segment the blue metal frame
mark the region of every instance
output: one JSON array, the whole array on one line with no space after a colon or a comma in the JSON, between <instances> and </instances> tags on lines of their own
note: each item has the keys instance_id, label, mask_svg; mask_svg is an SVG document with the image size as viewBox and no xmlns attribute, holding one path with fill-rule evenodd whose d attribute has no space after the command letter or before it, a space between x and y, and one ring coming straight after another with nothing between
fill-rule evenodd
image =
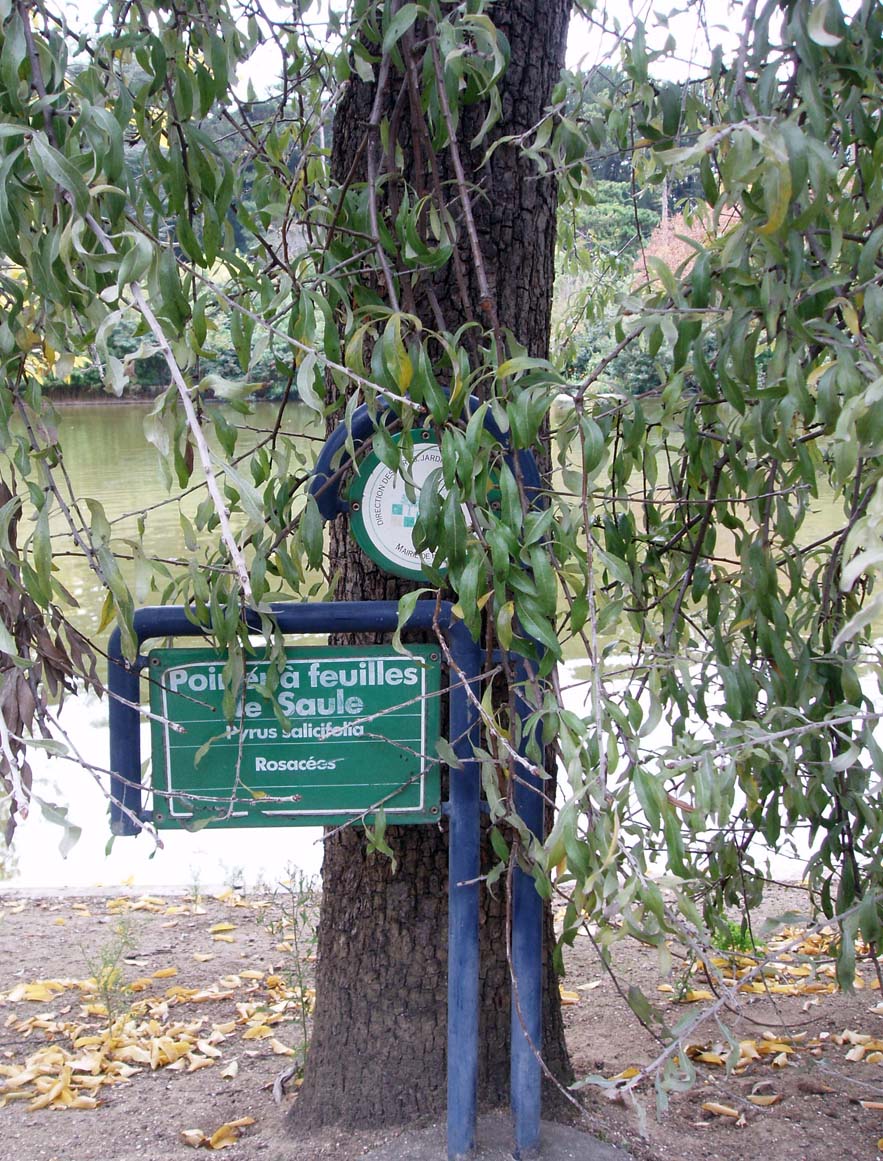
<instances>
[{"instance_id":1,"label":"blue metal frame","mask_svg":"<svg viewBox=\"0 0 883 1161\"><path fill-rule=\"evenodd\" d=\"M451 740L461 766L450 770L449 819L448 1040L448 1154L451 1159L468 1155L475 1146L478 1058L479 964L480 774L473 750L478 738L477 696L471 699L466 684L474 685L473 694L477 695L483 655L462 622L453 617L450 602L420 601L407 622L407 629L425 631L438 627L444 635L460 675L452 676L449 694ZM134 665L126 662L122 655L120 631L115 629L109 641L111 828L115 835L138 834L137 820L147 821L142 802L140 724L140 673L147 660L141 655ZM373 601L312 604L274 603L272 611L280 630L286 633L394 632L398 622L398 603ZM134 629L139 648L146 639L206 635L181 606L142 608L135 612ZM258 615L249 615L249 622L259 629Z\"/></svg>"},{"instance_id":2,"label":"blue metal frame","mask_svg":"<svg viewBox=\"0 0 883 1161\"><path fill-rule=\"evenodd\" d=\"M364 404L355 409L348 425L342 423L329 436L318 458L309 483L309 490L315 499L320 513L325 520L331 520L341 513L348 513L350 508L343 485L350 457L344 449L349 436L356 451L371 437L379 422L396 417L382 400L373 412ZM507 451L505 457L514 473L516 464L529 503L541 503L542 485L535 457L530 451L522 449L515 452ZM504 448L509 447L508 438L501 430L488 409L483 425ZM468 416L480 406L480 399L470 395L464 410Z\"/></svg>"},{"instance_id":3,"label":"blue metal frame","mask_svg":"<svg viewBox=\"0 0 883 1161\"><path fill-rule=\"evenodd\" d=\"M449 876L447 1070L447 1150L450 1161L468 1156L475 1147L478 1061L479 982L480 770L473 752L479 737L478 695L483 653L462 622L453 617L451 602L418 601L407 623L408 630L442 630L459 673L451 676L449 688L450 737L460 766L450 770L449 804ZM515 869L512 945L514 971L518 982L520 1017L512 1000L511 1099L515 1122L516 1157L537 1146L540 1129L540 1068L535 1052L541 1045L541 985L542 901L530 876ZM116 836L137 834L139 821L149 821L142 802L140 726L140 674L148 659L140 654L132 665L122 655L120 630L115 629L109 643L111 830ZM394 632L398 623L397 601L305 604L279 603L270 607L282 633ZM137 646L152 638L206 636L183 606L140 608L133 617ZM534 834L543 835L542 784L522 769L515 791L516 809ZM248 623L260 629L259 616L247 613Z\"/></svg>"}]
</instances>

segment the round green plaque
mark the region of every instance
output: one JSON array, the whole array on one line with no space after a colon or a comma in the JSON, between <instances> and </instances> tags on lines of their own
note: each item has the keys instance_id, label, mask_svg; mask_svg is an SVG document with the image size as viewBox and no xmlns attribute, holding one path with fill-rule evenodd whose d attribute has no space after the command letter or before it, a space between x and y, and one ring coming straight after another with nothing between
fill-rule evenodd
<instances>
[{"instance_id":1,"label":"round green plaque","mask_svg":"<svg viewBox=\"0 0 883 1161\"><path fill-rule=\"evenodd\" d=\"M372 452L362 463L353 478L348 491L351 529L360 547L379 567L392 574L409 579L425 579L423 566L432 562L433 552L418 553L413 544L413 529L418 513L419 492L427 477L442 466L441 452L438 444L432 440L428 432L422 432L419 442L415 442L411 471L413 487L407 490L403 476L383 463ZM398 442L399 436L392 436Z\"/></svg>"}]
</instances>

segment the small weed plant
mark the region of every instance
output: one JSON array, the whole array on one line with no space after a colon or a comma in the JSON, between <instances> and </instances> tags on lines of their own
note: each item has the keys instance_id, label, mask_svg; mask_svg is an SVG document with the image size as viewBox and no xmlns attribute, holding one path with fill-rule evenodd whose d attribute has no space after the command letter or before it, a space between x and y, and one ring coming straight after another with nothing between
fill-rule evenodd
<instances>
[{"instance_id":1,"label":"small weed plant","mask_svg":"<svg viewBox=\"0 0 883 1161\"><path fill-rule=\"evenodd\" d=\"M313 993L309 981L308 965L312 960L316 946L319 903L319 887L317 879L296 868L287 868L285 880L271 893L272 905L265 919L270 933L290 948L290 964L288 972L292 990L299 999L294 1015L301 1032L300 1056L304 1058L309 1040L309 1018L311 1013Z\"/></svg>"},{"instance_id":2,"label":"small weed plant","mask_svg":"<svg viewBox=\"0 0 883 1161\"><path fill-rule=\"evenodd\" d=\"M130 990L124 978L123 964L125 959L136 947L136 938L131 925L124 919L119 919L108 938L94 951L82 950L84 963L89 974L94 980L99 1001L104 1008L109 1036L113 1035L114 1029L120 1019L128 1013L130 1006Z\"/></svg>"},{"instance_id":3,"label":"small weed plant","mask_svg":"<svg viewBox=\"0 0 883 1161\"><path fill-rule=\"evenodd\" d=\"M201 871L198 867L191 865L189 869L190 879L190 889L187 897L193 904L195 908L201 907L203 899Z\"/></svg>"},{"instance_id":4,"label":"small weed plant","mask_svg":"<svg viewBox=\"0 0 883 1161\"><path fill-rule=\"evenodd\" d=\"M740 921L722 918L712 934L712 947L725 953L748 955L759 955L763 950L763 944L756 941L750 924L745 917Z\"/></svg>"}]
</instances>

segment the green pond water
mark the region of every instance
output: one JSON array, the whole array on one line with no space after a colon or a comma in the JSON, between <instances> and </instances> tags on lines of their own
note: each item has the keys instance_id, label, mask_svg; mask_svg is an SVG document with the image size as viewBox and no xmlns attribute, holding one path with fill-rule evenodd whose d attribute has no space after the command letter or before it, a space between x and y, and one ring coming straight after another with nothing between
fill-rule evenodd
<instances>
[{"instance_id":1,"label":"green pond water","mask_svg":"<svg viewBox=\"0 0 883 1161\"><path fill-rule=\"evenodd\" d=\"M192 516L206 492L199 485L179 499L180 491L168 492L157 450L144 439L144 424L151 404L98 403L59 406L58 431L73 495L80 498L90 497L100 501L113 525L114 546L123 556L131 551L124 541L137 539L137 516L142 511L145 520L144 553L169 562L187 558L179 512ZM71 617L84 631L93 632L98 624L105 591L76 550L61 560L60 579L82 606ZM278 407L270 403L257 403L247 417L225 408L226 419L240 428L237 454L265 439L277 423ZM281 427L311 459L316 453L322 433L313 414L296 404L286 408ZM820 496L801 530L801 542L808 543L838 527L842 520L830 494ZM53 529L61 536L65 525L60 512L54 512ZM568 650L571 660L579 660L578 645ZM131 580L134 576L133 566L122 562ZM143 603L157 603L157 595L145 596ZM203 478L197 468L192 479L197 482Z\"/></svg>"},{"instance_id":2,"label":"green pond water","mask_svg":"<svg viewBox=\"0 0 883 1161\"><path fill-rule=\"evenodd\" d=\"M146 556L173 563L188 558L180 515L193 516L206 493L198 466L192 475L195 486L184 491L167 486L157 449L145 440L144 427L151 404L86 403L59 407L58 433L73 494L80 499L91 498L100 501L113 528L113 548L122 556L121 566L131 583L135 576L134 565L124 559L133 551L126 541L138 541L138 514L142 513L145 523L143 546ZM106 591L76 549L60 561L60 579L80 604L71 617L82 630L93 631L98 624ZM279 411L275 404L258 403L246 417L224 407L227 421L239 428L236 455L267 439L275 426ZM313 456L320 431L311 412L299 406L286 407L281 430L295 439L302 450ZM69 539L63 514L56 509L52 522L53 533ZM143 595L143 604L158 603L157 593ZM81 504L83 514L88 520L88 508ZM205 430L213 435L210 423Z\"/></svg>"}]
</instances>

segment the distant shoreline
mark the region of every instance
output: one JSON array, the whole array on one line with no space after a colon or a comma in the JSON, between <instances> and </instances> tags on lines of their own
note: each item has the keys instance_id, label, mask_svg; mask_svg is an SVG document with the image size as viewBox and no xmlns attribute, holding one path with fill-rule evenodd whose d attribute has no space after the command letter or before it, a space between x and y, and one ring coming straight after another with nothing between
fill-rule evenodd
<instances>
[{"instance_id":1,"label":"distant shoreline","mask_svg":"<svg viewBox=\"0 0 883 1161\"><path fill-rule=\"evenodd\" d=\"M44 398L55 406L71 407L78 406L102 406L109 405L118 406L147 405L155 403L161 392L152 395L146 394L127 394L116 396L110 393L86 393L49 391L44 393ZM283 399L271 399L260 396L248 397L244 402L257 403L282 404ZM227 401L214 396L207 396L202 398L205 405L222 405ZM296 405L300 402L298 396L293 396L285 402L285 406Z\"/></svg>"},{"instance_id":2,"label":"distant shoreline","mask_svg":"<svg viewBox=\"0 0 883 1161\"><path fill-rule=\"evenodd\" d=\"M157 399L158 395L133 395L117 397L111 394L73 393L57 393L53 391L45 393L44 398L48 399L53 405L60 406L102 405L110 404L117 405L151 404Z\"/></svg>"}]
</instances>

